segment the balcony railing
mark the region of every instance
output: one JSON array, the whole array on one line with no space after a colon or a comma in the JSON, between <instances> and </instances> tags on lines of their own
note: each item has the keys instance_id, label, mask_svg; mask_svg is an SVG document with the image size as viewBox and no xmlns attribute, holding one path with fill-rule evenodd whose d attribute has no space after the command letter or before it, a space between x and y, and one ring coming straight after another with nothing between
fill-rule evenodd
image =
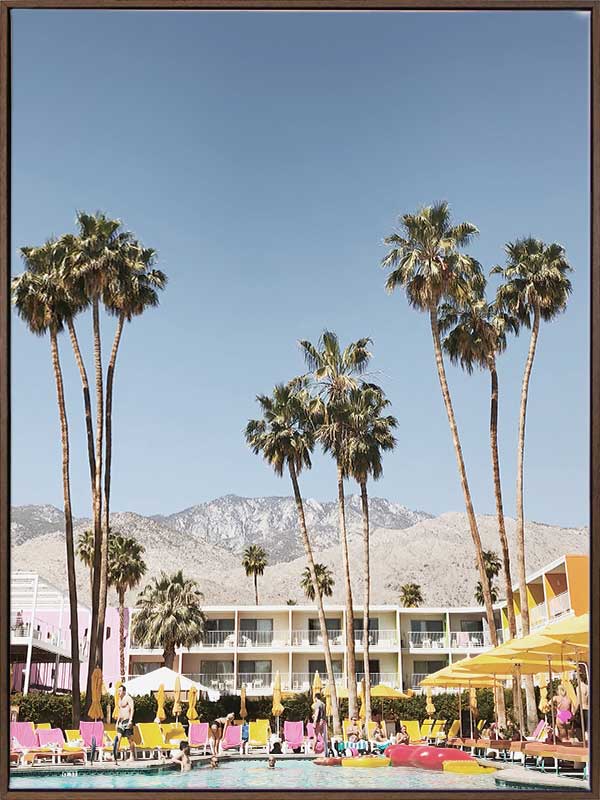
<instances>
[{"instance_id":1,"label":"balcony railing","mask_svg":"<svg viewBox=\"0 0 600 800\"><path fill-rule=\"evenodd\" d=\"M550 599L548 604L551 617L556 617L569 612L571 608L568 590Z\"/></svg>"},{"instance_id":2,"label":"balcony railing","mask_svg":"<svg viewBox=\"0 0 600 800\"><path fill-rule=\"evenodd\" d=\"M408 644L410 648L414 649L447 648L447 634L443 631L412 631L408 633Z\"/></svg>"},{"instance_id":3,"label":"balcony railing","mask_svg":"<svg viewBox=\"0 0 600 800\"><path fill-rule=\"evenodd\" d=\"M429 673L412 673L410 677L410 686L413 690L419 688L419 685L422 680L427 677Z\"/></svg>"},{"instance_id":4,"label":"balcony railing","mask_svg":"<svg viewBox=\"0 0 600 800\"><path fill-rule=\"evenodd\" d=\"M310 691L314 678L314 673L292 673L291 682L287 676L282 676L282 688L286 690L303 692ZM336 686L345 686L345 679L341 673L334 673ZM326 673L320 676L324 687L327 683L327 677Z\"/></svg>"},{"instance_id":5,"label":"balcony railing","mask_svg":"<svg viewBox=\"0 0 600 800\"><path fill-rule=\"evenodd\" d=\"M530 621L530 627L535 628L540 627L546 624L548 618L547 617L546 604L543 602L529 609Z\"/></svg>"},{"instance_id":6,"label":"balcony railing","mask_svg":"<svg viewBox=\"0 0 600 800\"><path fill-rule=\"evenodd\" d=\"M370 672L370 679L371 687L380 684L394 688L399 688L401 684L400 678L397 673L380 673ZM357 684L361 681L364 676L364 673L357 673L356 676Z\"/></svg>"},{"instance_id":7,"label":"balcony railing","mask_svg":"<svg viewBox=\"0 0 600 800\"><path fill-rule=\"evenodd\" d=\"M320 631L308 630L292 630L291 642L292 646L300 646L298 647L311 646L322 647L323 643L323 638ZM343 630L328 630L328 637L330 645L343 645Z\"/></svg>"},{"instance_id":8,"label":"balcony railing","mask_svg":"<svg viewBox=\"0 0 600 800\"><path fill-rule=\"evenodd\" d=\"M53 647L58 648L62 647L63 650L69 650L70 638L65 632L46 622L35 618L32 620L22 620L16 617L11 620L10 628L11 632L11 638L15 639L20 638L28 639L31 637L34 643L45 643Z\"/></svg>"},{"instance_id":9,"label":"balcony railing","mask_svg":"<svg viewBox=\"0 0 600 800\"><path fill-rule=\"evenodd\" d=\"M273 677L272 673L238 673L238 689L241 689L243 685L249 690L272 689Z\"/></svg>"},{"instance_id":10,"label":"balcony railing","mask_svg":"<svg viewBox=\"0 0 600 800\"><path fill-rule=\"evenodd\" d=\"M451 649L467 649L490 647L491 643L490 637L488 631L476 631L470 632L458 631L460 632L452 631L450 634Z\"/></svg>"},{"instance_id":11,"label":"balcony railing","mask_svg":"<svg viewBox=\"0 0 600 800\"><path fill-rule=\"evenodd\" d=\"M204 633L204 637L201 646L206 647L228 647L233 648L235 645L235 633L232 631L222 631L206 630Z\"/></svg>"},{"instance_id":12,"label":"balcony railing","mask_svg":"<svg viewBox=\"0 0 600 800\"><path fill-rule=\"evenodd\" d=\"M241 647L268 647L272 646L274 639L274 631L239 631L238 644Z\"/></svg>"},{"instance_id":13,"label":"balcony railing","mask_svg":"<svg viewBox=\"0 0 600 800\"><path fill-rule=\"evenodd\" d=\"M392 629L388 630L374 630L369 632L369 647L395 647L397 644L397 635L396 630ZM363 644L363 630L355 630L354 635L355 645L361 647Z\"/></svg>"},{"instance_id":14,"label":"balcony railing","mask_svg":"<svg viewBox=\"0 0 600 800\"><path fill-rule=\"evenodd\" d=\"M214 689L220 692L229 693L233 692L235 688L234 673L195 673L186 675L189 679L199 683L209 688Z\"/></svg>"}]
</instances>

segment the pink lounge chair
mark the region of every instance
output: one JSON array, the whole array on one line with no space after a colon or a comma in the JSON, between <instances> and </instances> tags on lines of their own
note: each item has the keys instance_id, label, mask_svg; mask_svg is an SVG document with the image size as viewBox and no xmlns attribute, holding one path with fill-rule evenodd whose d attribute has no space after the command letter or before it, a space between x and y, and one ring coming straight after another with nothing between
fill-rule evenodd
<instances>
[{"instance_id":1,"label":"pink lounge chair","mask_svg":"<svg viewBox=\"0 0 600 800\"><path fill-rule=\"evenodd\" d=\"M530 736L525 738L527 739L525 740L534 742L539 740L547 725L546 721L542 719L538 723L538 724Z\"/></svg>"},{"instance_id":2,"label":"pink lounge chair","mask_svg":"<svg viewBox=\"0 0 600 800\"><path fill-rule=\"evenodd\" d=\"M284 742L290 750L299 749L304 750L304 724L300 721L284 721Z\"/></svg>"},{"instance_id":3,"label":"pink lounge chair","mask_svg":"<svg viewBox=\"0 0 600 800\"><path fill-rule=\"evenodd\" d=\"M112 752L111 746L105 743L104 730L104 724L100 721L93 722L83 721L80 724L80 731L84 746L85 751L91 751L94 739L96 751L99 753L100 760L102 760L105 754Z\"/></svg>"},{"instance_id":4,"label":"pink lounge chair","mask_svg":"<svg viewBox=\"0 0 600 800\"><path fill-rule=\"evenodd\" d=\"M191 748L201 750L205 756L208 745L208 735L209 727L208 723L204 722L202 723L190 723L188 734L188 741Z\"/></svg>"},{"instance_id":5,"label":"pink lounge chair","mask_svg":"<svg viewBox=\"0 0 600 800\"><path fill-rule=\"evenodd\" d=\"M309 742L312 742L312 750L315 752L323 752L324 748L324 744L322 736L319 735L318 740L315 737L315 728L314 723L310 722L307 725L307 738ZM321 748L316 747L320 742Z\"/></svg>"},{"instance_id":6,"label":"pink lounge chair","mask_svg":"<svg viewBox=\"0 0 600 800\"><path fill-rule=\"evenodd\" d=\"M226 729L224 735L219 744L221 750L238 749L241 755L243 753L242 730L242 725L229 725Z\"/></svg>"},{"instance_id":7,"label":"pink lounge chair","mask_svg":"<svg viewBox=\"0 0 600 800\"><path fill-rule=\"evenodd\" d=\"M36 731L39 742L41 748L52 748L53 750L56 762L79 760L85 761L85 752L83 748L70 745L65 741L63 731L59 728L54 728L50 729L39 729Z\"/></svg>"},{"instance_id":8,"label":"pink lounge chair","mask_svg":"<svg viewBox=\"0 0 600 800\"><path fill-rule=\"evenodd\" d=\"M39 749L40 745L38 737L38 732L34 730L33 725L29 722L10 722L10 734L14 750L30 750Z\"/></svg>"}]
</instances>

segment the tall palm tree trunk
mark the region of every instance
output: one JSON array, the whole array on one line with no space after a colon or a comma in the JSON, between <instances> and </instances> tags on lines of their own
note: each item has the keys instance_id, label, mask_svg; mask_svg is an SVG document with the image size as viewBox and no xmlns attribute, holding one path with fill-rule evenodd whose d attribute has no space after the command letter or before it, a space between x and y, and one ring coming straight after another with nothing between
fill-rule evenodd
<instances>
[{"instance_id":1,"label":"tall palm tree trunk","mask_svg":"<svg viewBox=\"0 0 600 800\"><path fill-rule=\"evenodd\" d=\"M348 688L348 709L350 718L357 713L357 691L354 628L354 616L347 536L345 512L345 503L342 466L338 464L337 472L338 478L338 506L340 533L346 600L346 634L347 656Z\"/></svg>"},{"instance_id":2,"label":"tall palm tree trunk","mask_svg":"<svg viewBox=\"0 0 600 800\"><path fill-rule=\"evenodd\" d=\"M89 383L87 373L79 345L75 327L72 319L68 319L67 323L76 362L80 373L84 404L84 410L87 440L88 456L92 494L92 497L95 489L95 470L96 466L95 462L94 437Z\"/></svg>"},{"instance_id":3,"label":"tall palm tree trunk","mask_svg":"<svg viewBox=\"0 0 600 800\"><path fill-rule=\"evenodd\" d=\"M103 426L103 384L99 305L98 297L93 299L92 306L93 335L96 395L96 465L94 494L93 499L94 521L94 580L92 602L92 635L93 639L90 643L90 673L96 665L101 667L103 660L103 647L104 629L100 627L99 605L104 589L102 583L107 581L107 568L103 569L104 548L102 526L102 504ZM91 686L91 676L88 676L88 685Z\"/></svg>"},{"instance_id":4,"label":"tall palm tree trunk","mask_svg":"<svg viewBox=\"0 0 600 800\"><path fill-rule=\"evenodd\" d=\"M516 624L514 610L509 547L505 524L502 493L498 446L498 420L499 386L495 358L491 357L489 366L491 381L490 421L490 440L493 476L496 508L499 536L501 544L507 606L507 612L510 637L514 638L516 634ZM513 698L513 705L519 716L518 701L521 697L519 692L517 699ZM506 727L505 713L504 719L499 721L501 727ZM516 675L513 684L513 696L515 692ZM504 698L504 693L502 689L502 701Z\"/></svg>"},{"instance_id":5,"label":"tall palm tree trunk","mask_svg":"<svg viewBox=\"0 0 600 800\"><path fill-rule=\"evenodd\" d=\"M168 643L165 647L163 653L163 657L165 664L167 668L172 670L173 668L176 652L174 643Z\"/></svg>"},{"instance_id":6,"label":"tall palm tree trunk","mask_svg":"<svg viewBox=\"0 0 600 800\"><path fill-rule=\"evenodd\" d=\"M364 564L363 627L363 656L364 676L366 725L371 720L371 686L369 660L369 635L370 605L370 530L367 485L365 480L360 482L363 523L363 560Z\"/></svg>"},{"instance_id":7,"label":"tall palm tree trunk","mask_svg":"<svg viewBox=\"0 0 600 800\"><path fill-rule=\"evenodd\" d=\"M491 642L493 646L497 646L497 638L492 601L489 582L485 569L481 541L470 493L458 430L446 376L441 345L437 314L437 307L431 307L430 312L430 320L437 370L454 446L467 515L471 534L476 554L476 560L483 592L484 601Z\"/></svg>"},{"instance_id":8,"label":"tall palm tree trunk","mask_svg":"<svg viewBox=\"0 0 600 800\"><path fill-rule=\"evenodd\" d=\"M256 570L254 573L254 580L255 600L255 604L259 606L258 585L258 576Z\"/></svg>"},{"instance_id":9,"label":"tall palm tree trunk","mask_svg":"<svg viewBox=\"0 0 600 800\"><path fill-rule=\"evenodd\" d=\"M534 311L534 317L527 359L525 366L522 385L520 409L517 464L516 508L517 514L517 553L522 632L524 636L530 633L530 623L527 590L524 524L524 460L526 415L530 377L533 365L539 332L540 318L539 308L535 306ZM537 723L537 709L535 699L533 676L525 676L525 686L527 717L527 726L530 732Z\"/></svg>"},{"instance_id":10,"label":"tall palm tree trunk","mask_svg":"<svg viewBox=\"0 0 600 800\"><path fill-rule=\"evenodd\" d=\"M70 459L68 422L65 402L63 380L56 332L50 331L52 361L56 385L61 434L63 492L67 568L69 599L72 683L72 724L74 728L78 728L81 714L80 699L80 680L78 608L75 565L75 553L73 535L73 526L71 500L69 463Z\"/></svg>"},{"instance_id":11,"label":"tall palm tree trunk","mask_svg":"<svg viewBox=\"0 0 600 800\"><path fill-rule=\"evenodd\" d=\"M319 588L312 549L307 529L302 498L299 487L294 463L289 462L289 472L293 487L301 536L306 556L316 601L321 634L323 642L325 661L330 689L330 699L332 711L334 735L341 734L338 701L329 638L327 628L322 596Z\"/></svg>"},{"instance_id":12,"label":"tall palm tree trunk","mask_svg":"<svg viewBox=\"0 0 600 800\"><path fill-rule=\"evenodd\" d=\"M119 650L120 672L121 681L126 681L125 664L125 595L124 591L120 590L118 592L119 608Z\"/></svg>"},{"instance_id":13,"label":"tall palm tree trunk","mask_svg":"<svg viewBox=\"0 0 600 800\"><path fill-rule=\"evenodd\" d=\"M112 450L112 410L114 375L118 350L123 329L124 317L120 315L118 321L110 357L107 369L106 390L105 421L104 439L105 445L103 514L102 535L100 591L98 621L98 631L104 631L107 602L108 580L108 549L110 533L110 497Z\"/></svg>"}]
</instances>

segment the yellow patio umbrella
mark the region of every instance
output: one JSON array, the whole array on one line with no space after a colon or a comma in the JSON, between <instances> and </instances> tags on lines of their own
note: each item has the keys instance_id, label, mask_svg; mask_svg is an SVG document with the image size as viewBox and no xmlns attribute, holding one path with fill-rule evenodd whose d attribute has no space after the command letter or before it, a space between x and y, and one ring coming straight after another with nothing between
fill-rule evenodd
<instances>
[{"instance_id":1,"label":"yellow patio umbrella","mask_svg":"<svg viewBox=\"0 0 600 800\"><path fill-rule=\"evenodd\" d=\"M348 692L348 688L343 686L341 686L336 688L336 692L338 699L348 699L349 694Z\"/></svg>"},{"instance_id":2,"label":"yellow patio umbrella","mask_svg":"<svg viewBox=\"0 0 600 800\"><path fill-rule=\"evenodd\" d=\"M240 718L244 720L247 716L248 712L246 706L246 687L243 685L240 692Z\"/></svg>"},{"instance_id":3,"label":"yellow patio umbrella","mask_svg":"<svg viewBox=\"0 0 600 800\"><path fill-rule=\"evenodd\" d=\"M281 702L281 681L280 672L277 670L275 677L273 687L272 714L277 720L277 732L279 732L279 718L283 712L284 708Z\"/></svg>"},{"instance_id":4,"label":"yellow patio umbrella","mask_svg":"<svg viewBox=\"0 0 600 800\"><path fill-rule=\"evenodd\" d=\"M549 713L550 709L550 704L548 700L548 681L547 677L544 673L540 673L534 677L534 683L540 687L540 700L538 707L541 713L545 715Z\"/></svg>"},{"instance_id":5,"label":"yellow patio umbrella","mask_svg":"<svg viewBox=\"0 0 600 800\"><path fill-rule=\"evenodd\" d=\"M197 693L196 687L192 686L188 692L188 708L186 714L187 719L191 722L198 719L198 713L196 709Z\"/></svg>"},{"instance_id":6,"label":"yellow patio umbrella","mask_svg":"<svg viewBox=\"0 0 600 800\"><path fill-rule=\"evenodd\" d=\"M409 699L412 695L412 691L411 694L404 693L392 687L381 684L379 684L371 688L371 697L386 699Z\"/></svg>"},{"instance_id":7,"label":"yellow patio umbrella","mask_svg":"<svg viewBox=\"0 0 600 800\"><path fill-rule=\"evenodd\" d=\"M431 687L426 687L426 712L431 719L436 710L435 705L433 704Z\"/></svg>"},{"instance_id":8,"label":"yellow patio umbrella","mask_svg":"<svg viewBox=\"0 0 600 800\"><path fill-rule=\"evenodd\" d=\"M91 703L88 712L88 716L95 721L102 718L103 714L101 705L102 687L102 670L97 666L92 673L91 686Z\"/></svg>"},{"instance_id":9,"label":"yellow patio umbrella","mask_svg":"<svg viewBox=\"0 0 600 800\"><path fill-rule=\"evenodd\" d=\"M117 721L119 714L119 707L118 703L119 699L119 690L122 684L122 680L117 680L115 684L114 695L114 708L112 714L112 718Z\"/></svg>"},{"instance_id":10,"label":"yellow patio umbrella","mask_svg":"<svg viewBox=\"0 0 600 800\"><path fill-rule=\"evenodd\" d=\"M174 701L172 711L173 714L176 718L177 721L180 714L181 714L182 708L180 699L181 697L181 684L180 677L178 674L175 680L174 691Z\"/></svg>"},{"instance_id":11,"label":"yellow patio umbrella","mask_svg":"<svg viewBox=\"0 0 600 800\"><path fill-rule=\"evenodd\" d=\"M165 695L164 684L160 683L157 695L157 711L156 716L154 721L157 723L162 723L166 718L166 714L164 709Z\"/></svg>"},{"instance_id":12,"label":"yellow patio umbrella","mask_svg":"<svg viewBox=\"0 0 600 800\"><path fill-rule=\"evenodd\" d=\"M366 697L365 682L363 677L360 683L360 693L359 697L360 701L359 713L359 717L362 721L366 721Z\"/></svg>"},{"instance_id":13,"label":"yellow patio umbrella","mask_svg":"<svg viewBox=\"0 0 600 800\"><path fill-rule=\"evenodd\" d=\"M542 629L539 633L544 636L556 639L564 643L573 644L581 644L589 646L590 628L589 614L586 613L575 617L568 617L558 622L552 623Z\"/></svg>"},{"instance_id":14,"label":"yellow patio umbrella","mask_svg":"<svg viewBox=\"0 0 600 800\"><path fill-rule=\"evenodd\" d=\"M312 685L312 696L314 701L315 697L317 693L321 693L322 689L322 682L318 670L315 673Z\"/></svg>"},{"instance_id":15,"label":"yellow patio umbrella","mask_svg":"<svg viewBox=\"0 0 600 800\"><path fill-rule=\"evenodd\" d=\"M329 683L327 683L324 690L326 709L326 717L328 718L332 716L331 695L331 688Z\"/></svg>"}]
</instances>

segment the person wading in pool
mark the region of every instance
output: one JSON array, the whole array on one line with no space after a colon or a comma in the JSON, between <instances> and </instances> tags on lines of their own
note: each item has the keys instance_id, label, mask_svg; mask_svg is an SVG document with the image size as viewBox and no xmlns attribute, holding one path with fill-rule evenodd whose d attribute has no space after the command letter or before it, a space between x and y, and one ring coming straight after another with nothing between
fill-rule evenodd
<instances>
[{"instance_id":1,"label":"person wading in pool","mask_svg":"<svg viewBox=\"0 0 600 800\"><path fill-rule=\"evenodd\" d=\"M171 758L168 764L179 765L182 772L186 772L191 770L192 766L190 755L190 747L187 741L180 741L180 748Z\"/></svg>"},{"instance_id":2,"label":"person wading in pool","mask_svg":"<svg viewBox=\"0 0 600 800\"><path fill-rule=\"evenodd\" d=\"M116 733L113 745L113 757L116 765L118 756L120 741L123 736L131 740L133 736L134 702L131 696L127 694L126 686L122 684L119 688L118 705L119 710L116 725ZM130 740L129 756L128 760L133 761L134 757L133 747Z\"/></svg>"},{"instance_id":3,"label":"person wading in pool","mask_svg":"<svg viewBox=\"0 0 600 800\"><path fill-rule=\"evenodd\" d=\"M320 693L316 693L313 705L313 721L315 733L315 753L317 750L317 746L320 738L322 739L324 748L323 752L326 755L328 751L326 713L326 708Z\"/></svg>"}]
</instances>

